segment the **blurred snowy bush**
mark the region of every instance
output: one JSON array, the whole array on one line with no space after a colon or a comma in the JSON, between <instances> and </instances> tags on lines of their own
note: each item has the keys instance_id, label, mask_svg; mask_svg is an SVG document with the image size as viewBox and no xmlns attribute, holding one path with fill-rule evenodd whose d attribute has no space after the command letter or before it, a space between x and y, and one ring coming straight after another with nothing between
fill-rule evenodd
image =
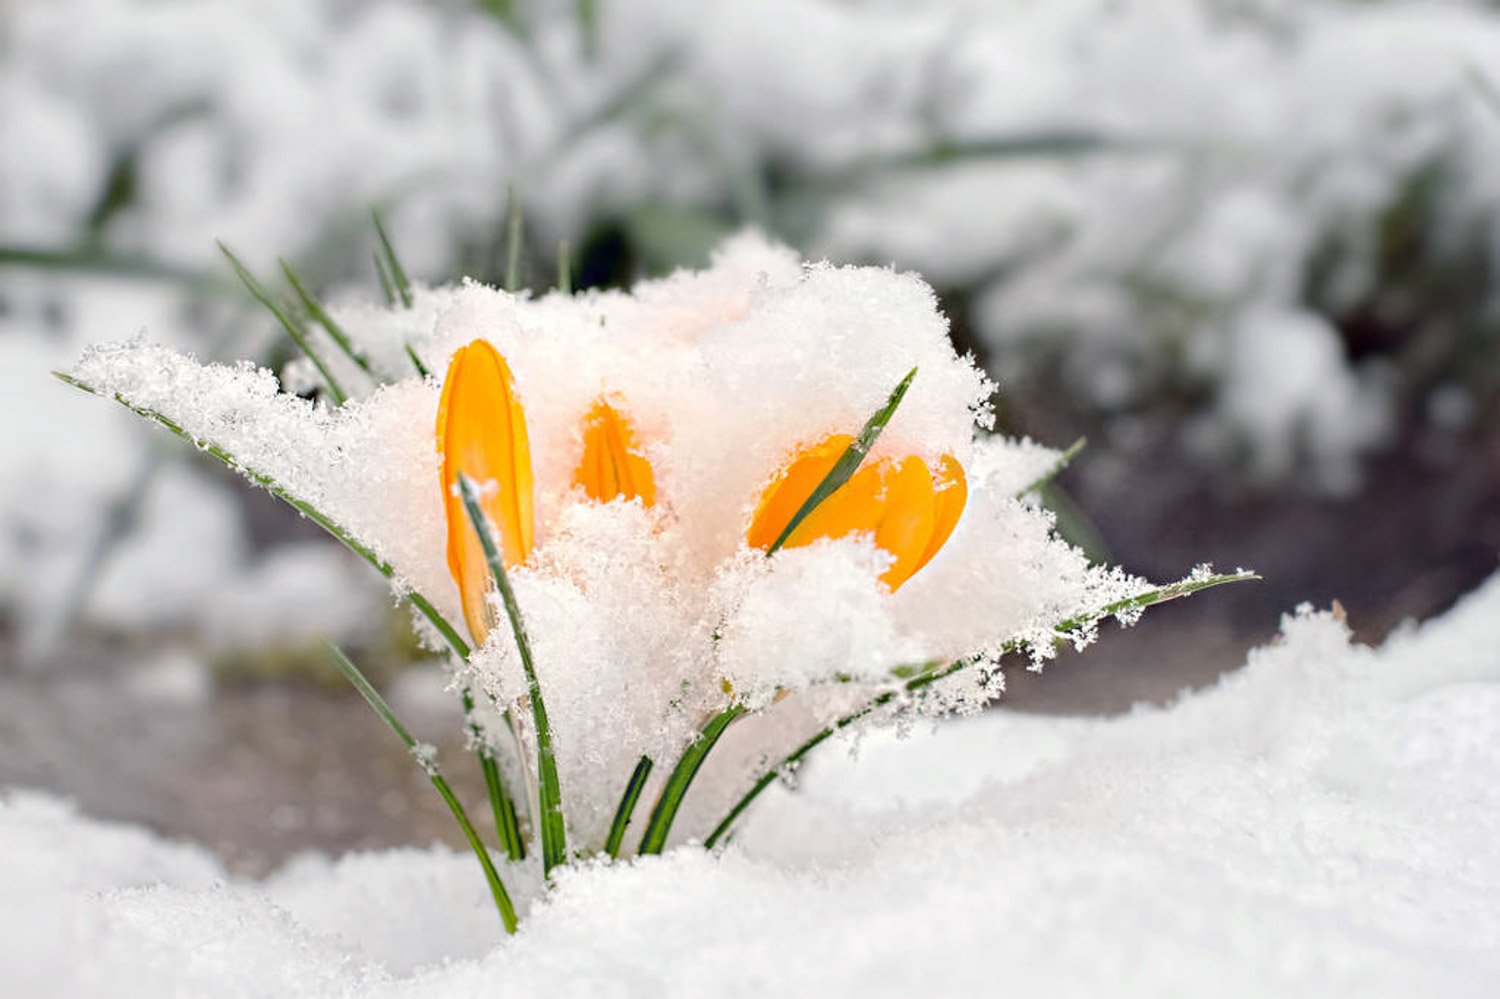
<instances>
[{"instance_id":1,"label":"blurred snowy bush","mask_svg":"<svg viewBox=\"0 0 1500 999\"><path fill-rule=\"evenodd\" d=\"M938 286L1007 392L1064 395L1115 445L1128 449L1140 416L1160 413L1196 455L1240 474L1340 491L1357 486L1361 459L1412 418L1459 430L1493 413L1500 377L1492 360L1500 125L1472 74L1500 64L1500 18L1487 5L1202 0L1183 4L1056 0L1045 3L602 2L591 56L570 3L517 4L522 31L478 5L394 0L163 5L135 0L63 0L6 7L0 29L0 370L17 380L149 319L153 337L219 357L267 350L269 329L226 296L212 241L221 237L262 273L283 253L321 288L368 274L367 207L384 204L402 256L418 275L498 277L507 184L522 194L533 259L548 258L563 238L579 248L584 281L622 280L679 263L698 263L727 228L753 222L810 253L916 267ZM151 461L139 432L110 422L108 458L89 462L67 430L111 417L31 383L1 403L8 424L33 428L0 451L0 600L31 621L86 572L109 505L129 496ZM169 516L156 543L178 552L188 547ZM206 484L196 503L230 503L219 483ZM56 502L37 509L37 484Z\"/></svg>"}]
</instances>

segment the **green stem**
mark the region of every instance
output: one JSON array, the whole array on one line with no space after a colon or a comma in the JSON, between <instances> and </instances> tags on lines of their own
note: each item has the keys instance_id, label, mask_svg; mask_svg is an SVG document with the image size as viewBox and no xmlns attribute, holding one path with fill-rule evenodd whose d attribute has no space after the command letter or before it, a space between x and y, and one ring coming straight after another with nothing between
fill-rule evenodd
<instances>
[{"instance_id":1,"label":"green stem","mask_svg":"<svg viewBox=\"0 0 1500 999\"><path fill-rule=\"evenodd\" d=\"M495 544L493 528L479 504L477 486L467 475L459 474L458 481L460 495L471 524L479 539L491 574L505 606L525 676L536 733L538 772L539 838L541 843L544 875L566 861L566 836L560 789L549 724L526 630L499 551Z\"/></svg>"},{"instance_id":2,"label":"green stem","mask_svg":"<svg viewBox=\"0 0 1500 999\"><path fill-rule=\"evenodd\" d=\"M747 710L739 703L733 703L712 718L685 750L661 791L638 849L640 855L660 854L665 845L672 825L688 789L708 755L729 725Z\"/></svg>"},{"instance_id":3,"label":"green stem","mask_svg":"<svg viewBox=\"0 0 1500 999\"><path fill-rule=\"evenodd\" d=\"M627 783L611 825L603 850L612 858L618 858L621 845L628 825L653 766L652 758L642 755L638 761Z\"/></svg>"},{"instance_id":4,"label":"green stem","mask_svg":"<svg viewBox=\"0 0 1500 999\"><path fill-rule=\"evenodd\" d=\"M517 918L512 902L485 846L478 836L464 809L434 761L408 732L384 699L352 661L335 645L327 643L340 670L386 724L401 740L422 768L453 814L483 870L506 931L513 935L517 928Z\"/></svg>"}]
</instances>

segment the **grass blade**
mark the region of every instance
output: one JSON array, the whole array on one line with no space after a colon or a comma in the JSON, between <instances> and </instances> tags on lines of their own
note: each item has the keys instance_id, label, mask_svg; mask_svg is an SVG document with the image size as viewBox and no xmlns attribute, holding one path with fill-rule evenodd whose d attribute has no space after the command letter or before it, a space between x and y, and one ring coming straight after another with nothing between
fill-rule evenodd
<instances>
[{"instance_id":1,"label":"grass blade","mask_svg":"<svg viewBox=\"0 0 1500 999\"><path fill-rule=\"evenodd\" d=\"M430 377L430 370L424 365L419 356L409 343L403 346L406 353L420 377L424 379Z\"/></svg>"},{"instance_id":2,"label":"grass blade","mask_svg":"<svg viewBox=\"0 0 1500 999\"><path fill-rule=\"evenodd\" d=\"M0 244L0 267L8 266L71 272L92 273L179 285L192 290L204 289L216 293L233 289L233 285L217 275L163 263L144 256L111 253L96 246L86 244L64 249L54 249L18 244Z\"/></svg>"},{"instance_id":3,"label":"grass blade","mask_svg":"<svg viewBox=\"0 0 1500 999\"><path fill-rule=\"evenodd\" d=\"M320 324L345 355L367 374L374 375L367 358L355 348L347 335L329 315L316 298L312 295L287 262L283 258L279 262L284 275L299 299L304 309L313 320Z\"/></svg>"},{"instance_id":4,"label":"grass blade","mask_svg":"<svg viewBox=\"0 0 1500 999\"><path fill-rule=\"evenodd\" d=\"M523 235L523 221L519 203L514 186L510 186L507 192L506 266L504 288L508 292L515 293L520 287L521 258Z\"/></svg>"},{"instance_id":5,"label":"grass blade","mask_svg":"<svg viewBox=\"0 0 1500 999\"><path fill-rule=\"evenodd\" d=\"M525 860L524 840L521 835L514 803L506 791L499 770L497 761L488 747L483 733L473 716L474 702L470 690L464 689L462 693L462 703L469 735L475 746L492 811L497 836L509 859L515 861Z\"/></svg>"},{"instance_id":6,"label":"grass blade","mask_svg":"<svg viewBox=\"0 0 1500 999\"><path fill-rule=\"evenodd\" d=\"M625 833L646 782L653 767L653 762L650 757L642 756L638 761L627 783L611 825L603 850L612 858L618 858Z\"/></svg>"},{"instance_id":7,"label":"grass blade","mask_svg":"<svg viewBox=\"0 0 1500 999\"><path fill-rule=\"evenodd\" d=\"M323 378L335 405L340 407L348 398L332 373L311 344L300 324L296 323L222 241L218 246L233 268L240 280L253 297L272 313L287 333L312 362Z\"/></svg>"},{"instance_id":8,"label":"grass blade","mask_svg":"<svg viewBox=\"0 0 1500 999\"><path fill-rule=\"evenodd\" d=\"M485 846L478 836L465 811L430 755L413 738L380 694L351 660L334 644L326 642L338 668L391 730L398 736L444 800L462 830L482 868L507 932L514 935L517 928L517 918L512 902Z\"/></svg>"},{"instance_id":9,"label":"grass blade","mask_svg":"<svg viewBox=\"0 0 1500 999\"><path fill-rule=\"evenodd\" d=\"M458 487L468 518L481 543L490 572L505 606L524 672L536 733L539 812L538 823L544 874L566 861L566 836L560 789L549 724L524 624L499 551L495 544L493 528L479 504L477 487L471 478L461 473L458 477Z\"/></svg>"},{"instance_id":10,"label":"grass blade","mask_svg":"<svg viewBox=\"0 0 1500 999\"><path fill-rule=\"evenodd\" d=\"M597 0L575 0L575 12L583 45L586 60L591 63L597 59L599 47L598 14Z\"/></svg>"},{"instance_id":11,"label":"grass blade","mask_svg":"<svg viewBox=\"0 0 1500 999\"><path fill-rule=\"evenodd\" d=\"M571 245L566 239L559 243L558 256L558 266L557 287L559 291L566 295L572 295L571 256Z\"/></svg>"},{"instance_id":12,"label":"grass blade","mask_svg":"<svg viewBox=\"0 0 1500 999\"><path fill-rule=\"evenodd\" d=\"M314 506L289 493L272 478L246 466L218 445L198 438L161 413L132 403L117 394L115 400L136 414L159 424L175 435L234 470L303 514L389 579L393 576L393 568L377 556L373 551L356 540L347 530ZM434 627L460 659L467 659L471 650L457 631L421 593L410 589L405 597ZM54 376L65 383L91 394L100 394L91 386L65 373L53 372Z\"/></svg>"},{"instance_id":13,"label":"grass blade","mask_svg":"<svg viewBox=\"0 0 1500 999\"><path fill-rule=\"evenodd\" d=\"M195 437L163 414L131 403L116 394L114 400L136 414L159 424L178 437L213 457L294 508L368 563L386 579L393 578L393 568L331 518L312 505L289 493L273 479L244 465L219 446ZM478 755L491 798L492 806L504 821L507 812L510 819L501 827L500 835L514 837L504 843L513 859L524 854L512 800L505 792L492 756L482 743ZM407 590L404 597L439 633L459 660L466 660L471 651L466 641L426 597L416 590ZM64 373L53 372L61 381L92 394L99 394L93 387ZM466 692L463 699L466 715L473 710L472 700ZM507 709L502 713L514 732L514 721Z\"/></svg>"},{"instance_id":14,"label":"grass blade","mask_svg":"<svg viewBox=\"0 0 1500 999\"><path fill-rule=\"evenodd\" d=\"M661 791L638 849L640 855L660 854L664 847L678 811L690 785L708 755L729 725L746 711L742 704L734 703L713 717L684 751L677 765Z\"/></svg>"},{"instance_id":15,"label":"grass blade","mask_svg":"<svg viewBox=\"0 0 1500 999\"><path fill-rule=\"evenodd\" d=\"M858 437L849 446L813 492L797 511L767 551L768 556L779 550L798 525L825 499L849 480L892 417L917 373L915 366L894 389L883 406L869 418Z\"/></svg>"},{"instance_id":16,"label":"grass blade","mask_svg":"<svg viewBox=\"0 0 1500 999\"><path fill-rule=\"evenodd\" d=\"M397 302L396 291L384 260L378 250L373 256L378 279L387 307L394 308Z\"/></svg>"},{"instance_id":17,"label":"grass blade","mask_svg":"<svg viewBox=\"0 0 1500 999\"><path fill-rule=\"evenodd\" d=\"M501 22L512 34L519 38L524 38L526 34L525 27L516 8L514 0L479 0L478 6Z\"/></svg>"},{"instance_id":18,"label":"grass blade","mask_svg":"<svg viewBox=\"0 0 1500 999\"><path fill-rule=\"evenodd\" d=\"M926 670L898 687L881 692L864 705L816 733L774 767L764 772L704 840L705 849L711 849L729 834L736 820L771 783L797 766L810 752L837 732L859 721L904 694L916 692L975 663L976 659L971 657L955 661L940 669ZM1129 615L1153 605L1186 596L1221 584L1260 579L1252 573L1238 572L1191 578L1152 589L1107 605L1094 612L1087 612L1065 620L1054 627L1055 641L1061 644L1087 625L1114 615ZM1012 639L1002 647L1002 654L1014 654L1022 649L1023 643Z\"/></svg>"},{"instance_id":19,"label":"grass blade","mask_svg":"<svg viewBox=\"0 0 1500 999\"><path fill-rule=\"evenodd\" d=\"M388 278L398 295L404 307L411 308L413 304L413 299L409 280L395 252L378 210L372 210L373 221L389 272Z\"/></svg>"},{"instance_id":20,"label":"grass blade","mask_svg":"<svg viewBox=\"0 0 1500 999\"><path fill-rule=\"evenodd\" d=\"M1058 458L1048 469L1022 489L1015 494L1016 499L1022 499L1027 495L1041 489L1050 483L1067 468L1087 444L1087 439L1079 436Z\"/></svg>"}]
</instances>

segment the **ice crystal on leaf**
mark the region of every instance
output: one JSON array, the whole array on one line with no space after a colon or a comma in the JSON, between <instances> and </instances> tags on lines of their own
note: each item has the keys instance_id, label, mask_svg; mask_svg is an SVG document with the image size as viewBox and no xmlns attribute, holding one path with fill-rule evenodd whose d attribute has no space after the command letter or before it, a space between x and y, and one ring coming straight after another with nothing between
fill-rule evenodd
<instances>
[{"instance_id":1,"label":"ice crystal on leaf","mask_svg":"<svg viewBox=\"0 0 1500 999\"><path fill-rule=\"evenodd\" d=\"M349 402L336 408L286 394L268 370L210 365L139 340L89 351L70 377L160 419L326 517L389 566L398 595L421 594L447 622L475 621L473 654L454 664L455 685L504 710L529 696L516 644L492 591L488 629L463 605L457 580L474 574L449 564L448 532L456 517L433 434L450 359L477 341L504 364L528 446L530 544L506 554L506 574L523 617L546 706L572 849L596 850L605 842L620 794L642 756L655 761L634 827L707 721L736 705L747 719L730 730L696 785L671 839L702 838L756 779L822 729L914 711L974 710L999 693L998 658L1021 648L1047 658L1061 633L1087 641L1097 620L1152 592L1147 582L1095 565L1054 535L1050 515L1020 497L1059 457L1053 451L987 434L993 386L971 360L955 355L933 293L918 277L877 268L808 264L750 234L727 243L707 270L644 283L632 291L520 297L476 284L416 291L414 308L335 310L338 322L379 371L409 371L408 346L434 375L380 385L348 368ZM913 367L918 373L878 439L849 485L865 505L852 514L807 521L796 543L769 554L752 541L752 521L767 491L801 454L860 429ZM907 501L891 492L898 468L928 506L918 532L889 552L878 544ZM500 711L486 710L488 744L518 756L505 769L522 771L535 733L524 710L510 712L515 731L498 731Z\"/></svg>"}]
</instances>

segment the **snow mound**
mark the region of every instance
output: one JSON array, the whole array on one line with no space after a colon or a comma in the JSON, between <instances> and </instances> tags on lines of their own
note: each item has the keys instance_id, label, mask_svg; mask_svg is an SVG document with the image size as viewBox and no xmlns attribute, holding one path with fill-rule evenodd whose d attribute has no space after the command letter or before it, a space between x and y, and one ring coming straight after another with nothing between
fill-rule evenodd
<instances>
[{"instance_id":1,"label":"snow mound","mask_svg":"<svg viewBox=\"0 0 1500 999\"><path fill-rule=\"evenodd\" d=\"M717 857L690 846L632 863L565 869L547 901L533 905L518 937L503 937L472 859L439 849L300 860L263 883L233 881L200 851L81 817L45 797L15 791L0 807L0 974L13 994L31 997L362 996L444 999L506 989L520 995L579 996L815 995L970 996L995 992L1078 996L1245 995L1487 996L1500 970L1500 658L1500 576L1446 615L1374 649L1349 645L1346 628L1332 616L1304 611L1287 619L1283 640L1252 653L1244 669L1173 705L1106 720L1035 717L997 711L905 740L872 734L858 758L826 759L807 774L800 792L766 798L733 848Z\"/></svg>"}]
</instances>

